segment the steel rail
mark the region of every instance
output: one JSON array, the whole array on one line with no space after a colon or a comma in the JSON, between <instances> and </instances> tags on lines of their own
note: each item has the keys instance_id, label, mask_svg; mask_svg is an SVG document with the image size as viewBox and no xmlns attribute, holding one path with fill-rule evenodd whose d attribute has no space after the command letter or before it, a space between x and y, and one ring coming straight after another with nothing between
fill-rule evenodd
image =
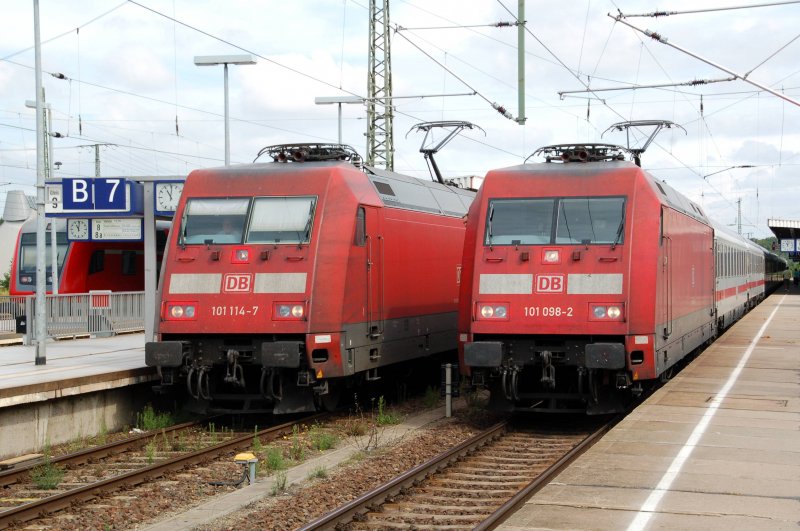
<instances>
[{"instance_id":1,"label":"steel rail","mask_svg":"<svg viewBox=\"0 0 800 531\"><path fill-rule=\"evenodd\" d=\"M299 529L303 531L310 531L320 529L329 529L340 523L350 522L355 516L368 512L372 506L381 505L387 498L399 494L402 490L413 486L430 475L449 465L453 461L469 453L504 434L507 429L507 422L501 422L455 447L436 456L430 460L419 465L379 487L368 492L311 522Z\"/></svg>"},{"instance_id":2,"label":"steel rail","mask_svg":"<svg viewBox=\"0 0 800 531\"><path fill-rule=\"evenodd\" d=\"M507 429L507 421L494 426L457 446L412 469L392 480L305 525L300 531L309 531L321 529L331 529L340 524L347 523L385 502L387 498L398 495L403 490L418 484L429 476L448 466L451 462L504 435ZM589 435L517 493L474 529L494 529L532 495L558 475L563 469L594 444L625 415L619 415Z\"/></svg>"},{"instance_id":3,"label":"steel rail","mask_svg":"<svg viewBox=\"0 0 800 531\"><path fill-rule=\"evenodd\" d=\"M129 451L145 445L148 440L164 433L170 433L202 424L210 419L192 421L176 425L156 431L150 431L132 436L123 440L112 442L99 446L51 458L49 463L63 466L78 465ZM36 458L22 465L17 465L6 470L0 471L0 488L19 482L20 478L27 475L32 469L42 464L43 458Z\"/></svg>"},{"instance_id":4,"label":"steel rail","mask_svg":"<svg viewBox=\"0 0 800 531\"><path fill-rule=\"evenodd\" d=\"M149 481L171 471L182 469L189 465L206 461L224 453L249 445L255 436L269 436L271 440L291 432L293 427L300 420L295 420L217 444L213 446L170 459L136 470L39 500L0 512L0 529L61 510L77 502L88 500L106 492L112 491L124 486L134 485ZM301 419L305 421L320 420L329 414L321 413Z\"/></svg>"},{"instance_id":5,"label":"steel rail","mask_svg":"<svg viewBox=\"0 0 800 531\"><path fill-rule=\"evenodd\" d=\"M593 433L588 436L576 446L555 463L549 467L526 486L518 492L481 523L473 529L482 531L495 529L520 507L534 494L554 479L568 466L583 453L590 448L615 425L625 416L619 415L599 428Z\"/></svg>"}]
</instances>

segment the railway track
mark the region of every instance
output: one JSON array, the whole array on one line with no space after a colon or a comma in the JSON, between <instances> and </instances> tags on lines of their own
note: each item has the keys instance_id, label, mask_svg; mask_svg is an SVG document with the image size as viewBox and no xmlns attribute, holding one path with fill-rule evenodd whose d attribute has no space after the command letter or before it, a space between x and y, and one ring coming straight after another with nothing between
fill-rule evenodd
<instances>
[{"instance_id":1,"label":"railway track","mask_svg":"<svg viewBox=\"0 0 800 531\"><path fill-rule=\"evenodd\" d=\"M299 420L285 423L256 432L238 433L223 433L209 432L191 449L175 449L171 451L146 451L148 444L159 439L180 440L180 431L198 427L193 423L189 423L56 458L51 459L51 464L60 467L66 471L65 479L56 490L48 491L35 488L30 479L31 471L42 463L34 463L0 473L0 484L5 492L0 502L0 529L24 522L65 509L78 502L82 502L123 487L150 481L167 473L210 460L251 446L255 437L267 442L292 433L292 428ZM326 414L319 414L302 419L310 422L323 418Z\"/></svg>"},{"instance_id":2,"label":"railway track","mask_svg":"<svg viewBox=\"0 0 800 531\"><path fill-rule=\"evenodd\" d=\"M594 426L579 430L527 429L514 429L507 423L500 423L352 501L306 525L304 531L335 528L352 530L365 529L490 529L499 523L519 505L558 474L563 468L600 438L619 419L615 418L599 427Z\"/></svg>"}]
</instances>

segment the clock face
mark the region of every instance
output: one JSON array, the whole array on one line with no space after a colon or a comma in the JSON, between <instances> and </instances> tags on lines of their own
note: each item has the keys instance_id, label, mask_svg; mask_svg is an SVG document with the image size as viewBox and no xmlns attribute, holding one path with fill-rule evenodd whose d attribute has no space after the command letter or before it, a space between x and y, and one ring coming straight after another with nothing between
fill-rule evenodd
<instances>
[{"instance_id":1,"label":"clock face","mask_svg":"<svg viewBox=\"0 0 800 531\"><path fill-rule=\"evenodd\" d=\"M155 184L155 210L162 212L174 212L177 207L183 187L183 183L179 182L160 182Z\"/></svg>"},{"instance_id":2,"label":"clock face","mask_svg":"<svg viewBox=\"0 0 800 531\"><path fill-rule=\"evenodd\" d=\"M73 240L87 240L89 235L89 219L67 219L67 231L68 239Z\"/></svg>"}]
</instances>

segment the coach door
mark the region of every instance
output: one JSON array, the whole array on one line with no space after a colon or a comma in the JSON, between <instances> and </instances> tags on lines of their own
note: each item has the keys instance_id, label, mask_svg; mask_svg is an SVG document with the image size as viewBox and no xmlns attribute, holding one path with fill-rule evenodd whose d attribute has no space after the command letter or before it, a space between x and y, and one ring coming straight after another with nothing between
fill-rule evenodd
<instances>
[{"instance_id":1,"label":"coach door","mask_svg":"<svg viewBox=\"0 0 800 531\"><path fill-rule=\"evenodd\" d=\"M661 271L662 278L660 283L662 291L661 297L664 322L662 331L663 339L667 340L672 333L673 321L673 283L672 242L668 229L669 224L668 219L669 211L662 206L661 215L661 254L662 258Z\"/></svg>"},{"instance_id":2,"label":"coach door","mask_svg":"<svg viewBox=\"0 0 800 531\"><path fill-rule=\"evenodd\" d=\"M365 235L367 254L366 272L367 276L367 308L368 330L370 337L376 338L383 334L383 325L384 265L384 241L380 228L379 208L366 206L358 208L363 209L365 217Z\"/></svg>"}]
</instances>

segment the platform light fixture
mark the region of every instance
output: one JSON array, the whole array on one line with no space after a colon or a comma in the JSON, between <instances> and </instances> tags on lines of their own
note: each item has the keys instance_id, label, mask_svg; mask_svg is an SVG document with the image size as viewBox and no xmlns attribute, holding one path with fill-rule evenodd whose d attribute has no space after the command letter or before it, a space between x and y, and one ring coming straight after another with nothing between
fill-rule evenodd
<instances>
[{"instance_id":1,"label":"platform light fixture","mask_svg":"<svg viewBox=\"0 0 800 531\"><path fill-rule=\"evenodd\" d=\"M194 64L197 66L207 66L224 65L224 117L225 139L225 166L230 165L230 142L229 119L229 112L228 65L251 65L256 64L256 57L250 54L242 54L238 55L221 55L199 56L194 56Z\"/></svg>"},{"instance_id":2,"label":"platform light fixture","mask_svg":"<svg viewBox=\"0 0 800 531\"><path fill-rule=\"evenodd\" d=\"M338 104L338 143L342 145L342 104L353 104L364 103L365 99L358 96L333 96L331 97L315 97L315 104L319 105L334 104Z\"/></svg>"}]
</instances>

